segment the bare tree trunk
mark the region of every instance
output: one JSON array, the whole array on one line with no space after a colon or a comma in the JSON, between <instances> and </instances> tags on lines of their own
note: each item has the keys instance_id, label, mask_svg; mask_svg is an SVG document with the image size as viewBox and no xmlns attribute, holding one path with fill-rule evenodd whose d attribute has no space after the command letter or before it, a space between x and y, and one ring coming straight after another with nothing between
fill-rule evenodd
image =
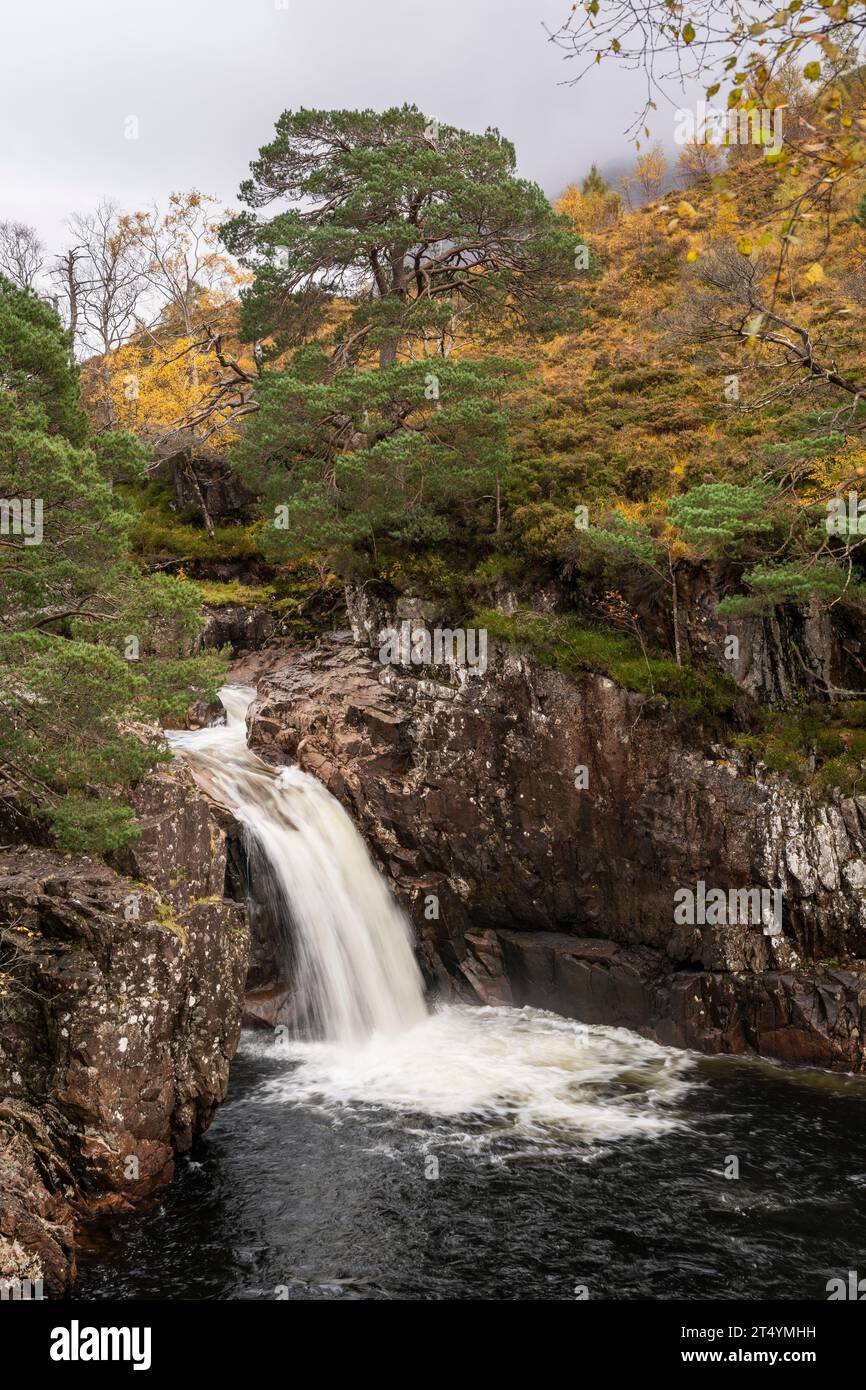
<instances>
[{"instance_id":1,"label":"bare tree trunk","mask_svg":"<svg viewBox=\"0 0 866 1390\"><path fill-rule=\"evenodd\" d=\"M71 337L69 352L70 364L74 366L79 317L79 297L80 289L76 274L76 264L82 253L79 248L70 248L59 261L54 277L62 283L67 303L68 327Z\"/></svg>"},{"instance_id":2,"label":"bare tree trunk","mask_svg":"<svg viewBox=\"0 0 866 1390\"><path fill-rule=\"evenodd\" d=\"M671 580L674 641L676 663L679 668L682 664L679 625L679 608L677 584L675 570L670 551L668 555Z\"/></svg>"},{"instance_id":3,"label":"bare tree trunk","mask_svg":"<svg viewBox=\"0 0 866 1390\"><path fill-rule=\"evenodd\" d=\"M191 485L197 501L208 536L212 539L214 535L214 527L195 469L195 463L191 456L185 459L183 467L188 480Z\"/></svg>"}]
</instances>

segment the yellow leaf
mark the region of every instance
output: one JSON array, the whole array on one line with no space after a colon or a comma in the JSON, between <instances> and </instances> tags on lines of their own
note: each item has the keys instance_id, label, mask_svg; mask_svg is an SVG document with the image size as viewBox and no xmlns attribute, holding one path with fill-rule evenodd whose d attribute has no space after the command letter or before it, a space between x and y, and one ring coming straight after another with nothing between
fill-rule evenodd
<instances>
[{"instance_id":1,"label":"yellow leaf","mask_svg":"<svg viewBox=\"0 0 866 1390\"><path fill-rule=\"evenodd\" d=\"M684 41L688 46L694 40L696 31L690 22L687 22L682 31L682 36Z\"/></svg>"},{"instance_id":2,"label":"yellow leaf","mask_svg":"<svg viewBox=\"0 0 866 1390\"><path fill-rule=\"evenodd\" d=\"M821 66L819 62L815 61L810 61L804 68L804 75L808 80L815 81L819 80L821 75Z\"/></svg>"},{"instance_id":3,"label":"yellow leaf","mask_svg":"<svg viewBox=\"0 0 866 1390\"><path fill-rule=\"evenodd\" d=\"M698 256L698 252L695 250L690 250L686 256L686 261L691 263L697 260Z\"/></svg>"},{"instance_id":4,"label":"yellow leaf","mask_svg":"<svg viewBox=\"0 0 866 1390\"><path fill-rule=\"evenodd\" d=\"M811 265L804 275L805 282L811 285L816 285L821 283L825 280L825 275L822 266L816 262Z\"/></svg>"},{"instance_id":5,"label":"yellow leaf","mask_svg":"<svg viewBox=\"0 0 866 1390\"><path fill-rule=\"evenodd\" d=\"M697 213L693 206L688 202L684 200L679 203L676 210L679 217L687 216L689 217L693 217L697 216Z\"/></svg>"},{"instance_id":6,"label":"yellow leaf","mask_svg":"<svg viewBox=\"0 0 866 1390\"><path fill-rule=\"evenodd\" d=\"M740 253L746 256L750 255L752 251L752 242L750 237L743 235L738 241L737 248Z\"/></svg>"}]
</instances>

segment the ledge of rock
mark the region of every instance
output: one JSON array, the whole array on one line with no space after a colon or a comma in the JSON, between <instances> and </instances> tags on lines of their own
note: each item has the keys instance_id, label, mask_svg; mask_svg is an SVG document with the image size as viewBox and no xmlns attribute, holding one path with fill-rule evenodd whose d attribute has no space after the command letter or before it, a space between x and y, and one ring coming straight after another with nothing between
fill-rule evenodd
<instances>
[{"instance_id":1,"label":"ledge of rock","mask_svg":"<svg viewBox=\"0 0 866 1390\"><path fill-rule=\"evenodd\" d=\"M760 1053L794 1064L848 1071L864 1070L862 1038L866 1027L866 982L863 975L831 967L804 968L796 974L780 971L736 972L676 970L662 954L645 947L622 947L613 942L554 933L492 930L466 934L470 953L462 967L482 1002L534 1006L589 1023L628 1028L663 1044L718 1054Z\"/></svg>"}]
</instances>

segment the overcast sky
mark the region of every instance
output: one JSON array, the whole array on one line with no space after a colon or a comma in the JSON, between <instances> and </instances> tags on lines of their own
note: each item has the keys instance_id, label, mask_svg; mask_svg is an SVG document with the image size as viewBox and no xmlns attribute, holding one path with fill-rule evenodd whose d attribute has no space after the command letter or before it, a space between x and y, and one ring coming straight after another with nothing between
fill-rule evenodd
<instances>
[{"instance_id":1,"label":"overcast sky","mask_svg":"<svg viewBox=\"0 0 866 1390\"><path fill-rule=\"evenodd\" d=\"M279 112L300 106L385 108L408 100L442 121L479 131L492 124L516 143L520 173L539 182L551 197L596 162L620 167L634 157L625 133L643 97L641 77L603 67L577 88L564 85L575 69L546 38L542 23L553 27L567 15L571 0L40 0L4 8L5 59L0 101L3 136L0 160L0 216L35 224L53 251L65 241L63 219L109 195L127 208L164 200L169 191L197 187L231 205L250 161L270 137ZM123 136L129 116L138 118L139 139Z\"/></svg>"}]
</instances>

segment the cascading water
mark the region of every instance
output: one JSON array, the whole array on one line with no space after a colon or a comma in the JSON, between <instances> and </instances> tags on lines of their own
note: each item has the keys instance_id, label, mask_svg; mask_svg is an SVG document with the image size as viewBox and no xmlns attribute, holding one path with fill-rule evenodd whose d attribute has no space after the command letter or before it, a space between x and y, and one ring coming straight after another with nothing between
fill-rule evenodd
<instances>
[{"instance_id":1,"label":"cascading water","mask_svg":"<svg viewBox=\"0 0 866 1390\"><path fill-rule=\"evenodd\" d=\"M106 1252L81 1270L84 1298L539 1298L696 1298L738 1291L752 1298L824 1298L828 1273L855 1268L861 1253L866 1176L858 1156L864 1117L858 1077L827 1077L727 1059L696 1059L618 1029L588 1027L539 1010L456 1006L425 1011L407 930L346 814L316 782L289 768L277 773L246 750L243 713L253 691L222 691L228 726L171 736L200 782L243 821L249 833L257 898L266 884L288 938L293 985L304 995L311 1036L287 1039L281 1029L246 1032L232 1068L232 1087L204 1142L151 1212L116 1223ZM743 1155L740 1180L730 1182L729 1155Z\"/></svg>"},{"instance_id":2,"label":"cascading water","mask_svg":"<svg viewBox=\"0 0 866 1390\"><path fill-rule=\"evenodd\" d=\"M824 1297L828 1273L858 1267L866 1177L857 1142L862 1129L861 1081L671 1051L621 1029L587 1026L535 1009L454 1005L426 1010L406 928L347 816L319 784L294 769L270 769L245 747L244 712L253 691L231 687L222 692L228 725L170 737L202 785L248 828L257 898L267 889L287 940L290 980L303 999L305 1035L288 1040L281 1029L246 1032L232 1069L232 1087L202 1145L152 1212L114 1224L110 1255L83 1267L82 1296L156 1298L375 1298L542 1299L728 1297L733 1288L752 1298ZM739 1181L730 1182L729 1155L744 1159Z\"/></svg>"},{"instance_id":3,"label":"cascading water","mask_svg":"<svg viewBox=\"0 0 866 1390\"><path fill-rule=\"evenodd\" d=\"M408 924L367 856L363 842L345 811L316 779L291 766L275 771L250 751L246 744L245 713L256 691L247 687L226 687L219 693L227 714L227 724L189 733L172 733L170 742L189 762L196 777L243 825L252 847L268 864L267 886L276 919L291 922L293 985L298 1016L306 1033L349 1044L376 1034L390 1035L408 1029L426 1016L421 977L412 952Z\"/></svg>"},{"instance_id":4,"label":"cascading water","mask_svg":"<svg viewBox=\"0 0 866 1390\"><path fill-rule=\"evenodd\" d=\"M169 735L173 749L187 761L200 785L244 825L252 852L265 865L265 890L289 942L291 980L302 1037L284 1045L280 1054L292 1064L266 1083L261 1097L342 1111L359 1103L423 1115L444 1123L437 1140L483 1150L508 1135L549 1151L575 1139L599 1141L664 1132L679 1123L669 1107L685 1090L692 1059L615 1028L589 1027L533 1009L487 1008L453 1005L428 1012L406 919L389 894L349 816L317 780L290 766L275 771L246 746L245 715L255 690L229 685L219 693L227 714L227 724ZM273 1038L247 1041L247 1049L274 1051Z\"/></svg>"}]
</instances>

